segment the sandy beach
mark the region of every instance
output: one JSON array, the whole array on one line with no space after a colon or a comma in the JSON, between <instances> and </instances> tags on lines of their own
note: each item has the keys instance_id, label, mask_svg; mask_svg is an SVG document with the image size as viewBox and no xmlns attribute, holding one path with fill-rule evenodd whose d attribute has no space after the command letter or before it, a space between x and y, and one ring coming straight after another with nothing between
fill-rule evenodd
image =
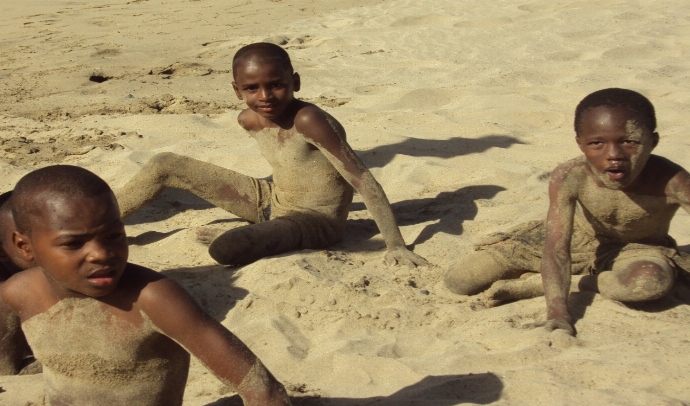
<instances>
[{"instance_id":1,"label":"sandy beach","mask_svg":"<svg viewBox=\"0 0 690 406\"><path fill-rule=\"evenodd\" d=\"M579 155L572 124L575 106L589 92L608 87L625 87L646 95L656 106L660 143L654 152L690 168L690 16L686 3L668 0L630 1L330 0L97 0L4 0L0 8L0 191L10 190L21 176L44 165L63 163L86 167L119 189L154 153L176 152L260 178L272 173L252 138L236 124L243 105L232 90L231 58L239 47L257 41L275 42L287 49L303 81L298 97L321 106L345 126L350 144L385 189L407 243L435 266L418 270L384 265L384 242L359 195L355 195L344 240L326 251L306 250L268 258L243 267L219 267L195 239L195 228L214 223L246 224L241 220L184 191L168 189L158 201L126 220L131 261L159 271L182 284L210 314L241 338L288 389L297 406L448 406L465 404L526 405L690 405L690 278L684 273L673 292L661 300L634 307L585 293L571 296L578 337L521 328L546 316L543 297L486 309L479 297L454 295L443 286L443 273L485 235L546 216L548 174L559 163ZM239 398L193 359L184 406L241 405ZM41 375L0 377L0 406L42 405ZM682 251L690 252L690 215L680 209L670 230Z\"/></svg>"}]
</instances>

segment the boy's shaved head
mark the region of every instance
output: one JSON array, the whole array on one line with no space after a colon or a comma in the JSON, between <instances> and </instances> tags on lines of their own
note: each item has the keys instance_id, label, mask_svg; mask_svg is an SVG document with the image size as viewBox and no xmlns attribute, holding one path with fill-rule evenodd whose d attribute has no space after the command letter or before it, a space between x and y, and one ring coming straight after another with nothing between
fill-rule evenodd
<instances>
[{"instance_id":1,"label":"boy's shaved head","mask_svg":"<svg viewBox=\"0 0 690 406\"><path fill-rule=\"evenodd\" d=\"M233 59L232 70L233 68L233 77L236 77L236 70L239 65L252 61L261 62L272 62L280 65L291 74L294 72L288 53L284 49L277 45L270 43L256 43L245 46L237 51Z\"/></svg>"},{"instance_id":2,"label":"boy's shaved head","mask_svg":"<svg viewBox=\"0 0 690 406\"><path fill-rule=\"evenodd\" d=\"M2 211L6 210L10 207L8 203L12 195L12 191L8 191L1 194L0 195L0 211Z\"/></svg>"},{"instance_id":3,"label":"boy's shaved head","mask_svg":"<svg viewBox=\"0 0 690 406\"><path fill-rule=\"evenodd\" d=\"M30 234L31 226L34 219L42 216L42 207L41 202L52 196L67 196L72 199L91 198L107 193L112 193L111 189L105 181L88 170L79 167L68 165L55 165L39 169L28 174L19 180L12 194L12 213L18 230L23 233Z\"/></svg>"},{"instance_id":4,"label":"boy's shaved head","mask_svg":"<svg viewBox=\"0 0 690 406\"><path fill-rule=\"evenodd\" d=\"M654 107L650 101L644 96L634 91L620 88L609 88L594 92L586 96L576 107L574 125L575 131L579 136L582 125L582 119L587 111L597 107L608 107L613 108L621 106L628 108L635 114L639 125L646 127L649 131L654 132L656 128L656 120Z\"/></svg>"}]
</instances>

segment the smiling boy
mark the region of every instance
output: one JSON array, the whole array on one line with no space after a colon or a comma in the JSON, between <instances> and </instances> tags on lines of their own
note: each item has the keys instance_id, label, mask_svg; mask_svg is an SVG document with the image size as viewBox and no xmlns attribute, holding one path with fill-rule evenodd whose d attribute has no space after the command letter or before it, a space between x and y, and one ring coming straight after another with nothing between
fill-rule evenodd
<instances>
[{"instance_id":1,"label":"smiling boy","mask_svg":"<svg viewBox=\"0 0 690 406\"><path fill-rule=\"evenodd\" d=\"M224 383L238 392L246 405L290 405L283 388L263 366L256 356L234 335L205 313L180 286L156 272L127 262L128 250L124 228L115 197L106 183L91 172L74 166L58 165L37 170L23 177L15 187L12 199L12 209L17 228L12 241L26 262L35 262L36 267L16 274L0 287L0 298L19 316L24 332L36 358L43 363L47 405L131 405L136 406L181 405L189 367L189 353L193 354Z\"/></svg>"},{"instance_id":2,"label":"smiling boy","mask_svg":"<svg viewBox=\"0 0 690 406\"><path fill-rule=\"evenodd\" d=\"M257 179L204 162L170 153L156 154L117 194L123 217L127 217L151 202L167 187L176 187L192 192L215 205L252 223L226 232L215 228L203 228L198 231L200 242L210 243L209 254L221 264L243 265L264 257L298 249L321 249L341 241L353 194L352 186L359 192L381 232L387 248L386 259L388 263L412 266L428 264L424 259L407 250L384 191L347 143L344 129L336 119L315 105L296 99L293 93L300 90L300 77L293 69L287 52L275 44L256 43L241 48L233 58L234 89L238 98L245 101L248 107L238 115L238 122L257 142L262 153L273 169L273 182Z\"/></svg>"},{"instance_id":3,"label":"smiling boy","mask_svg":"<svg viewBox=\"0 0 690 406\"><path fill-rule=\"evenodd\" d=\"M690 213L690 175L683 168L664 158L651 154L659 141L653 105L645 97L631 90L612 88L594 92L583 99L576 108L575 123L576 141L584 156L563 163L552 172L549 188L550 205L545 223L533 222L499 241L494 241L446 273L446 285L457 293L474 294L499 279L514 278L525 272L541 272L541 276L495 282L485 294L490 304L537 296L544 293L547 304L547 320L530 326L545 326L548 330L561 329L574 335L573 321L568 309L569 290L592 291L611 299L626 302L637 302L660 298L671 289L682 258L677 251L675 242L668 234L671 220L680 206ZM591 273L572 279L572 274Z\"/></svg>"}]
</instances>

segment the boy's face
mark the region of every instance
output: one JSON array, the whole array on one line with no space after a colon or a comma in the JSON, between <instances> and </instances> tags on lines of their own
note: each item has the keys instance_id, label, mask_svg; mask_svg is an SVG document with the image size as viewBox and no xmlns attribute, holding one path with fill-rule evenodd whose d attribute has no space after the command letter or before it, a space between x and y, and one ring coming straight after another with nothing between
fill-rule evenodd
<instances>
[{"instance_id":1,"label":"boy's face","mask_svg":"<svg viewBox=\"0 0 690 406\"><path fill-rule=\"evenodd\" d=\"M658 142L658 134L640 125L634 113L629 109L623 106L613 108L601 106L592 109L584 113L580 132L576 137L577 142L598 179L608 188L616 190L623 190L630 186L637 178L644 168L652 151Z\"/></svg>"},{"instance_id":2,"label":"boy's face","mask_svg":"<svg viewBox=\"0 0 690 406\"><path fill-rule=\"evenodd\" d=\"M293 93L299 90L300 84L299 75L286 70L281 64L273 61L264 61L253 59L241 63L236 66L235 79L233 87L239 100L245 100L248 108L265 118L272 121L280 118L293 100Z\"/></svg>"},{"instance_id":3,"label":"boy's face","mask_svg":"<svg viewBox=\"0 0 690 406\"><path fill-rule=\"evenodd\" d=\"M25 259L32 259L42 268L55 292L62 297L78 296L82 295L98 297L111 293L115 288L126 267L128 256L128 247L123 223L120 218L118 205L111 192L93 198L75 199L55 194L43 195L42 217L33 219L30 235L17 233L14 237L15 244L22 252Z\"/></svg>"}]
</instances>

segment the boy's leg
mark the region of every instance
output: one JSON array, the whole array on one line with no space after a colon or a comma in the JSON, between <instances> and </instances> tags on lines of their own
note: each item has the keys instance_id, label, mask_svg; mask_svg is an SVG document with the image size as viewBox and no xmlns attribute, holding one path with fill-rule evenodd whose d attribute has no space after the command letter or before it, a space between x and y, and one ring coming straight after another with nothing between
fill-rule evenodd
<instances>
[{"instance_id":1,"label":"boy's leg","mask_svg":"<svg viewBox=\"0 0 690 406\"><path fill-rule=\"evenodd\" d=\"M258 180L248 176L205 162L172 153L159 153L150 159L139 172L120 189L116 194L123 220L155 200L166 187L176 187L192 193L223 209L251 222L258 222L260 209Z\"/></svg>"},{"instance_id":2,"label":"boy's leg","mask_svg":"<svg viewBox=\"0 0 690 406\"><path fill-rule=\"evenodd\" d=\"M483 237L478 244L479 250L467 256L460 262L452 266L445 275L445 284L453 292L465 295L473 295L485 290L498 281L506 279L514 279L527 272L538 272L540 265L544 241L544 221L531 221L518 225L503 233L496 233Z\"/></svg>"},{"instance_id":3,"label":"boy's leg","mask_svg":"<svg viewBox=\"0 0 690 406\"><path fill-rule=\"evenodd\" d=\"M594 275L588 275L582 276L578 283L578 289L582 291L590 291L598 293L607 298L624 302L637 302L658 299L665 295L672 288L676 275L675 267L666 260L655 256L647 258L638 257L626 258L615 261L611 270Z\"/></svg>"},{"instance_id":4,"label":"boy's leg","mask_svg":"<svg viewBox=\"0 0 690 406\"><path fill-rule=\"evenodd\" d=\"M661 254L654 255L655 251L649 249L650 257L643 257L638 254L626 257L624 252L621 258L615 261L610 271L604 271L594 275L572 275L570 292L586 291L599 293L606 298L623 302L637 302L658 299L665 295L672 287L675 280L676 268ZM490 306L495 306L505 301L512 300L518 300L541 296L544 294L541 275L535 275L528 278L512 281L499 281L495 283L486 292L485 296L486 303Z\"/></svg>"},{"instance_id":5,"label":"boy's leg","mask_svg":"<svg viewBox=\"0 0 690 406\"><path fill-rule=\"evenodd\" d=\"M496 258L496 254L492 248L477 251L469 255L459 262L451 267L446 273L444 278L445 284L452 292L463 295L474 295L487 289L495 282L504 279L513 279L518 277L526 271L524 266L517 266L517 264L509 264Z\"/></svg>"},{"instance_id":6,"label":"boy's leg","mask_svg":"<svg viewBox=\"0 0 690 406\"><path fill-rule=\"evenodd\" d=\"M299 225L284 217L236 228L225 232L216 238L209 246L209 253L214 260L224 265L245 265L262 258L301 248L301 231Z\"/></svg>"}]
</instances>

